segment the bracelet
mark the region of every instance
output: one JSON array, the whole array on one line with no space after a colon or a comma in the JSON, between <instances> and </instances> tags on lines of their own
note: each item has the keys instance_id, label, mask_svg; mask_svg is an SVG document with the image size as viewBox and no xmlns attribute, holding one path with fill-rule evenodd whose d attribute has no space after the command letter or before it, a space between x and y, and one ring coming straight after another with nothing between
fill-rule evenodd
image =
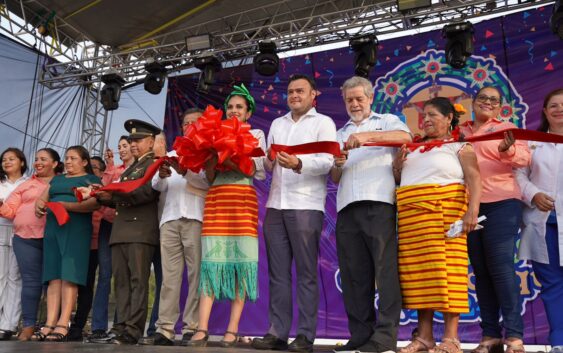
<instances>
[{"instance_id":1,"label":"bracelet","mask_svg":"<svg viewBox=\"0 0 563 353\"><path fill-rule=\"evenodd\" d=\"M291 169L296 173L300 174L301 172L302 167L302 163L301 159L298 159L298 165L294 168Z\"/></svg>"}]
</instances>

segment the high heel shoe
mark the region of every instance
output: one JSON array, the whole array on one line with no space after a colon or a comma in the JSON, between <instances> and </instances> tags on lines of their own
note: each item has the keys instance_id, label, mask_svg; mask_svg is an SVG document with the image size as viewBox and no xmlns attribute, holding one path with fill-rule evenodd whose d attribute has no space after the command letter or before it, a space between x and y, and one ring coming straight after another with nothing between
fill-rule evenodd
<instances>
[{"instance_id":1,"label":"high heel shoe","mask_svg":"<svg viewBox=\"0 0 563 353\"><path fill-rule=\"evenodd\" d=\"M56 325L55 327L55 331L58 327L60 329L64 329L65 333L64 334L60 332L54 332L54 330L45 337L45 341L48 342L66 342L68 339L69 334L70 330L69 324L65 325Z\"/></svg>"},{"instance_id":2,"label":"high heel shoe","mask_svg":"<svg viewBox=\"0 0 563 353\"><path fill-rule=\"evenodd\" d=\"M206 347L208 339L209 339L208 331L207 330L203 330L200 329L196 330L194 336L199 332L205 333L203 334L205 335L203 338L194 340L193 338L189 341L187 342L186 346L191 347Z\"/></svg>"},{"instance_id":3,"label":"high heel shoe","mask_svg":"<svg viewBox=\"0 0 563 353\"><path fill-rule=\"evenodd\" d=\"M46 337L55 329L55 326L47 325L45 325L33 333L30 340L33 341L45 341ZM44 331L48 331L45 334Z\"/></svg>"},{"instance_id":4,"label":"high heel shoe","mask_svg":"<svg viewBox=\"0 0 563 353\"><path fill-rule=\"evenodd\" d=\"M239 336L238 333L230 331L226 331L224 335L229 334L235 337L234 340L230 341L227 341L223 339L221 339L220 344L221 347L226 348L230 348L235 346L239 340Z\"/></svg>"}]
</instances>

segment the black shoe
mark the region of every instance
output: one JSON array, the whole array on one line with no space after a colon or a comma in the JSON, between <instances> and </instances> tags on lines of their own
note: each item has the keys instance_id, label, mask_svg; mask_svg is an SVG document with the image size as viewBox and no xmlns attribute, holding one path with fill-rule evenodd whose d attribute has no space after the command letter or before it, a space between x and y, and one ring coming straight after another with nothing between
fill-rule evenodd
<instances>
[{"instance_id":1,"label":"black shoe","mask_svg":"<svg viewBox=\"0 0 563 353\"><path fill-rule=\"evenodd\" d=\"M79 341L83 341L83 334L82 329L81 329L77 327L71 327L67 337L67 341L73 341L77 342Z\"/></svg>"},{"instance_id":2,"label":"black shoe","mask_svg":"<svg viewBox=\"0 0 563 353\"><path fill-rule=\"evenodd\" d=\"M288 346L287 341L282 340L277 337L273 335L268 333L262 338L254 338L251 344L252 347L259 350L287 350Z\"/></svg>"},{"instance_id":3,"label":"black shoe","mask_svg":"<svg viewBox=\"0 0 563 353\"><path fill-rule=\"evenodd\" d=\"M234 340L228 341L227 341L223 339L220 340L220 346L224 348L231 348L235 346L238 342L239 340L239 336L237 332L227 331L226 330L225 335L229 334L233 336L234 336Z\"/></svg>"},{"instance_id":4,"label":"black shoe","mask_svg":"<svg viewBox=\"0 0 563 353\"><path fill-rule=\"evenodd\" d=\"M208 339L209 339L208 331L206 330L201 330L199 329L194 332L200 332L204 333L204 337L203 338L194 340L193 337L187 342L186 346L191 347L206 347Z\"/></svg>"},{"instance_id":5,"label":"black shoe","mask_svg":"<svg viewBox=\"0 0 563 353\"><path fill-rule=\"evenodd\" d=\"M190 341L193 336L194 335L196 331L195 330L193 331L189 331L184 334L183 333L182 339L180 345L183 346L187 346L189 341Z\"/></svg>"},{"instance_id":6,"label":"black shoe","mask_svg":"<svg viewBox=\"0 0 563 353\"><path fill-rule=\"evenodd\" d=\"M0 330L0 340L10 340L11 338L14 334L14 332L9 330Z\"/></svg>"},{"instance_id":7,"label":"black shoe","mask_svg":"<svg viewBox=\"0 0 563 353\"><path fill-rule=\"evenodd\" d=\"M344 345L340 346L336 346L333 350L333 352L343 352L341 353L348 352L354 352L358 347L358 345L350 342L350 341Z\"/></svg>"},{"instance_id":8,"label":"black shoe","mask_svg":"<svg viewBox=\"0 0 563 353\"><path fill-rule=\"evenodd\" d=\"M103 344L112 343L111 341L117 336L116 334L112 332L106 333L105 331L101 330L96 330L87 338L87 342L92 343L96 343Z\"/></svg>"},{"instance_id":9,"label":"black shoe","mask_svg":"<svg viewBox=\"0 0 563 353\"><path fill-rule=\"evenodd\" d=\"M294 341L291 342L288 346L288 350L292 352L313 352L313 342L308 340L306 336L302 334L298 334Z\"/></svg>"},{"instance_id":10,"label":"black shoe","mask_svg":"<svg viewBox=\"0 0 563 353\"><path fill-rule=\"evenodd\" d=\"M111 343L115 344L126 345L136 345L138 340L131 335L127 333L123 333L123 334L117 336L111 340Z\"/></svg>"},{"instance_id":11,"label":"black shoe","mask_svg":"<svg viewBox=\"0 0 563 353\"><path fill-rule=\"evenodd\" d=\"M108 333L107 334L105 330L94 330L87 338L88 341L97 340L107 340L109 336Z\"/></svg>"},{"instance_id":12,"label":"black shoe","mask_svg":"<svg viewBox=\"0 0 563 353\"><path fill-rule=\"evenodd\" d=\"M160 333L155 333L154 335L145 337L139 339L138 344L143 345L148 345L167 346L172 346L174 345L174 341L167 338L167 337Z\"/></svg>"}]
</instances>

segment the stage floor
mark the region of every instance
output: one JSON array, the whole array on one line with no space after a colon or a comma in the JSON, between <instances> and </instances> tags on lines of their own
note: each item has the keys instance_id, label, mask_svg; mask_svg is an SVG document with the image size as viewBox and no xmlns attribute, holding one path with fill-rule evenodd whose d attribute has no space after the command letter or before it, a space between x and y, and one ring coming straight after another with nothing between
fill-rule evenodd
<instances>
[{"instance_id":1,"label":"stage floor","mask_svg":"<svg viewBox=\"0 0 563 353\"><path fill-rule=\"evenodd\" d=\"M256 353L278 353L281 351L259 351L251 348L249 344L239 343L236 347L230 348L222 348L215 342L210 342L207 347L201 348L184 347L179 345L173 346L153 346L131 345L98 344L75 342L56 343L38 342L22 342L12 339L13 340L0 342L0 353L35 353L39 352L58 353L128 353L132 352L141 353L174 353L178 352L187 353L191 352L198 353L222 353L233 352ZM333 346L315 346L314 352L332 352Z\"/></svg>"},{"instance_id":2,"label":"stage floor","mask_svg":"<svg viewBox=\"0 0 563 353\"><path fill-rule=\"evenodd\" d=\"M154 346L132 345L97 344L77 342L54 343L40 342L18 342L14 337L11 341L0 341L0 353L34 353L38 352L53 353L130 353L147 353L151 352L158 353L220 353L234 352L251 353L280 353L280 351L261 351L253 349L248 343L239 343L236 347L230 348L223 348L219 346L217 341L210 341L207 347L201 348L196 348L180 346L178 341L176 341L177 346ZM544 353L549 352L550 347L541 345L525 345L527 353ZM335 345L315 345L314 352L332 352ZM474 344L462 343L462 349L467 353L476 346ZM401 342L400 347L404 346L407 342Z\"/></svg>"}]
</instances>

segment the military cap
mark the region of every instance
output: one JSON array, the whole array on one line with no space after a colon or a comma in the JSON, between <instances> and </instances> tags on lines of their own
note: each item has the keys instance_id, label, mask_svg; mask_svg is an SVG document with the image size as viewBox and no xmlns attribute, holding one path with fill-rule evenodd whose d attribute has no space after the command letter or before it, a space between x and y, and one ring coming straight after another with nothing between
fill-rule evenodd
<instances>
[{"instance_id":1,"label":"military cap","mask_svg":"<svg viewBox=\"0 0 563 353\"><path fill-rule=\"evenodd\" d=\"M129 132L129 138L134 139L139 139L151 136L157 136L161 131L161 129L147 122L135 119L128 119L124 124L125 129Z\"/></svg>"}]
</instances>

